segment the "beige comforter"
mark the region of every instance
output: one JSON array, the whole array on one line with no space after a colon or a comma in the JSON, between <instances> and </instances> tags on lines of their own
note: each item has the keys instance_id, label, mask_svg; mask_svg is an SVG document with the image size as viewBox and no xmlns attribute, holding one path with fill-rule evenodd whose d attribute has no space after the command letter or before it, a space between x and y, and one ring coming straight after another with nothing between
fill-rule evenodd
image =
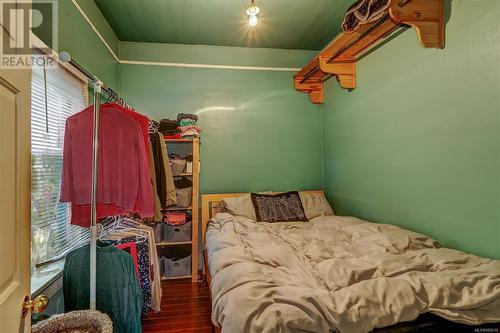
<instances>
[{"instance_id":1,"label":"beige comforter","mask_svg":"<svg viewBox=\"0 0 500 333\"><path fill-rule=\"evenodd\" d=\"M431 238L395 226L371 223L356 218L332 216L313 218L311 222L283 223L257 223L251 220L223 213L216 215L209 225L207 233L207 247L209 267L212 278L213 322L221 326L224 333L262 332L368 332L375 328L415 319L420 314L428 311L453 321L470 324L500 322L500 261L482 258L452 249L442 248Z\"/></svg>"}]
</instances>

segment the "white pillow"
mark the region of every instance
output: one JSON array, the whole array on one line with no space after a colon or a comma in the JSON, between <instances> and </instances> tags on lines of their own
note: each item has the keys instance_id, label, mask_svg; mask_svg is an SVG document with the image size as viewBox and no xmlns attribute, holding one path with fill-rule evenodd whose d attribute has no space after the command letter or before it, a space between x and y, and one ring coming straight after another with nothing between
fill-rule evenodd
<instances>
[{"instance_id":1,"label":"white pillow","mask_svg":"<svg viewBox=\"0 0 500 333\"><path fill-rule=\"evenodd\" d=\"M304 192L298 192L305 212L306 217L309 219L320 216L328 216L335 215L330 205L324 196L318 193Z\"/></svg>"},{"instance_id":2,"label":"white pillow","mask_svg":"<svg viewBox=\"0 0 500 333\"><path fill-rule=\"evenodd\" d=\"M236 197L228 198L221 200L222 205L226 212L236 216L242 216L251 219L255 221L257 219L250 193Z\"/></svg>"},{"instance_id":3,"label":"white pillow","mask_svg":"<svg viewBox=\"0 0 500 333\"><path fill-rule=\"evenodd\" d=\"M318 216L325 216L334 215L333 210L324 196L318 193L302 192L298 192L307 218L311 219ZM242 216L256 221L257 219L254 206L251 197L250 193L235 197L221 200L222 205L226 212L236 216ZM271 194L274 192L260 192L263 194Z\"/></svg>"}]
</instances>

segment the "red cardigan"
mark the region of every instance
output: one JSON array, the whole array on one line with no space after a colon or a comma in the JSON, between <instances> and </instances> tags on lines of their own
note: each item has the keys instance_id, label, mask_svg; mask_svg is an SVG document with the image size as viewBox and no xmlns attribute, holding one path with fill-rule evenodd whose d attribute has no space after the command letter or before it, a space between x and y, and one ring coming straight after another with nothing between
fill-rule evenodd
<instances>
[{"instance_id":1,"label":"red cardigan","mask_svg":"<svg viewBox=\"0 0 500 333\"><path fill-rule=\"evenodd\" d=\"M103 104L100 109L99 135L97 217L99 218L133 212L137 213L142 217L154 217L152 188L148 162L149 158L146 153L143 134L139 123L125 114L113 104ZM72 224L89 227L92 169L92 146L93 106L88 108L68 118L66 122L60 202L72 202Z\"/></svg>"}]
</instances>

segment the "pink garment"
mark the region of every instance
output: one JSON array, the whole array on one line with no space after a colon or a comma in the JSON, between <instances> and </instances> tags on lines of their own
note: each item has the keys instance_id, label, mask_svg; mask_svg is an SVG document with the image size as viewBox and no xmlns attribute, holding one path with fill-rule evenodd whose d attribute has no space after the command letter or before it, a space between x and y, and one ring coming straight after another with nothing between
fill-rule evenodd
<instances>
[{"instance_id":1,"label":"pink garment","mask_svg":"<svg viewBox=\"0 0 500 333\"><path fill-rule=\"evenodd\" d=\"M116 103L108 103L101 105L101 107L106 106L112 107L122 112L131 118L137 121L141 128L143 138L146 152L146 156L150 157L149 156L150 152L149 141L149 123L150 121L148 117L137 112L126 108ZM150 162L150 160L148 157L148 166Z\"/></svg>"},{"instance_id":2,"label":"pink garment","mask_svg":"<svg viewBox=\"0 0 500 333\"><path fill-rule=\"evenodd\" d=\"M83 205L71 204L71 224L87 227L89 227L90 215L90 211L91 205ZM113 216L118 216L128 214L129 212L118 207L114 204L105 204L97 203L96 212L98 218Z\"/></svg>"},{"instance_id":3,"label":"pink garment","mask_svg":"<svg viewBox=\"0 0 500 333\"><path fill-rule=\"evenodd\" d=\"M146 154L143 135L140 125L136 121L117 109L112 103L100 106L99 149L97 211L97 218L133 212L138 213L142 218L154 216L152 188L148 162L149 158ZM72 202L72 224L89 227L90 223L90 200L91 196L93 107L90 107L66 119L61 192L60 202Z\"/></svg>"}]
</instances>

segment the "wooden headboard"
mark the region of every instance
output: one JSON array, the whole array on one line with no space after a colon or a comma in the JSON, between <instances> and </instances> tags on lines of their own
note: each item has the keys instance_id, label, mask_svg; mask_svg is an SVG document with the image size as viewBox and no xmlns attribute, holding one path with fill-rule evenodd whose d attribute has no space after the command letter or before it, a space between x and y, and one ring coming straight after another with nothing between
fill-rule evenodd
<instances>
[{"instance_id":1,"label":"wooden headboard","mask_svg":"<svg viewBox=\"0 0 500 333\"><path fill-rule=\"evenodd\" d=\"M206 231L208 224L209 220L216 214L221 211L221 201L226 198L237 197L248 193L229 193L227 194L203 194L202 197L202 244L202 248L205 249L205 245ZM310 191L302 191L305 192L312 193L316 193L324 196L324 191L320 190L314 190Z\"/></svg>"}]
</instances>

